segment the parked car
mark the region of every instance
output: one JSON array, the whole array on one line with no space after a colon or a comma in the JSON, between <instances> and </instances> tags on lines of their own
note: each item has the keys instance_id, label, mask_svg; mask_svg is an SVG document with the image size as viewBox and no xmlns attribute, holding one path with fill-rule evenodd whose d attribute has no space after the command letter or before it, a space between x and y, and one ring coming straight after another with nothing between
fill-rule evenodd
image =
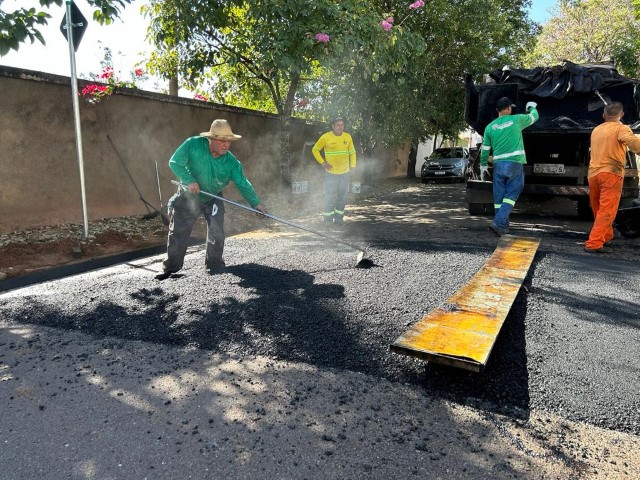
<instances>
[{"instance_id":1,"label":"parked car","mask_svg":"<svg viewBox=\"0 0 640 480\"><path fill-rule=\"evenodd\" d=\"M422 167L421 172L422 183L432 180L447 179L455 181L465 182L467 177L467 172L469 164L469 149L462 147L443 147L435 149L432 154L425 158L425 162Z\"/></svg>"}]
</instances>

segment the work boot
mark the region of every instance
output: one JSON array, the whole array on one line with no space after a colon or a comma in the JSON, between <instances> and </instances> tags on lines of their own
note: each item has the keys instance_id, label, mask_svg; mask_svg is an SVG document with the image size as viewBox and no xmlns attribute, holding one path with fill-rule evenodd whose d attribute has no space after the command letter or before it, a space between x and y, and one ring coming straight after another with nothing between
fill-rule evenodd
<instances>
[{"instance_id":1,"label":"work boot","mask_svg":"<svg viewBox=\"0 0 640 480\"><path fill-rule=\"evenodd\" d=\"M495 233L498 237L500 237L509 233L509 230L505 228L504 229L497 226L493 223L491 223L489 227L489 229Z\"/></svg>"},{"instance_id":2,"label":"work boot","mask_svg":"<svg viewBox=\"0 0 640 480\"><path fill-rule=\"evenodd\" d=\"M213 275L217 274L222 273L226 270L226 265L224 261L221 260L216 262L211 262L206 265L206 268L209 273L209 274Z\"/></svg>"},{"instance_id":3,"label":"work boot","mask_svg":"<svg viewBox=\"0 0 640 480\"><path fill-rule=\"evenodd\" d=\"M614 250L610 247L605 245L605 246L598 248L594 248L584 247L584 251L590 253L612 253L613 251Z\"/></svg>"},{"instance_id":4,"label":"work boot","mask_svg":"<svg viewBox=\"0 0 640 480\"><path fill-rule=\"evenodd\" d=\"M177 272L177 270L171 270L163 269L163 272L155 276L155 279L160 281L164 280L168 278L173 274Z\"/></svg>"}]
</instances>

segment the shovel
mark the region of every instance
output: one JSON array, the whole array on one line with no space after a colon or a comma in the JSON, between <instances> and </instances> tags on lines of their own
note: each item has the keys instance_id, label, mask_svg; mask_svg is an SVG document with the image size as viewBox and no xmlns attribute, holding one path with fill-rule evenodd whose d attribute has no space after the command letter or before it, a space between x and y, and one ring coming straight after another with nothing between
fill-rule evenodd
<instances>
[{"instance_id":1,"label":"shovel","mask_svg":"<svg viewBox=\"0 0 640 480\"><path fill-rule=\"evenodd\" d=\"M611 98L606 95L601 94L598 90L594 90L595 95L589 99L588 106L588 111L592 111L597 110L606 106L611 102Z\"/></svg>"},{"instance_id":2,"label":"shovel","mask_svg":"<svg viewBox=\"0 0 640 480\"><path fill-rule=\"evenodd\" d=\"M263 216L287 225L325 238L337 243L343 244L359 251L355 266L358 268L367 268L373 265L372 261L364 258L366 253L365 249L359 246L317 231L312 230L289 221L275 216L268 213L264 213L258 210L220 196L215 195L200 189L200 193L212 198L220 200L238 207ZM172 183L186 190L187 186L177 181L171 180Z\"/></svg>"},{"instance_id":3,"label":"shovel","mask_svg":"<svg viewBox=\"0 0 640 480\"><path fill-rule=\"evenodd\" d=\"M145 206L149 214L144 215L142 219L148 220L152 219L160 215L161 220L164 225L169 225L170 223L169 219L160 211L158 210L145 200L142 195L130 172L116 147L108 134L107 133L107 138L114 150L123 168L127 174L131 181L139 196L139 198ZM150 208L153 210L152 212ZM159 176L158 181L159 183Z\"/></svg>"}]
</instances>

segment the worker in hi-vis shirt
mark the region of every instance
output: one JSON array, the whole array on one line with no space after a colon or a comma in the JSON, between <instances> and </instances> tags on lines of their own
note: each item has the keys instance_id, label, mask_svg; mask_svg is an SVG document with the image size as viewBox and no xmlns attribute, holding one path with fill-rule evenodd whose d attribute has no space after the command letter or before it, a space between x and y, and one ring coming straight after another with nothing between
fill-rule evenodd
<instances>
[{"instance_id":1,"label":"worker in hi-vis shirt","mask_svg":"<svg viewBox=\"0 0 640 480\"><path fill-rule=\"evenodd\" d=\"M493 151L493 192L495 215L490 228L496 235L500 236L509 232L509 216L518 198L524 187L524 165L526 161L522 131L537 121L539 117L536 102L528 102L525 107L527 114L513 114L514 104L508 97L501 97L495 106L499 116L485 128L481 149L480 170L482 180L488 171L488 159L490 151Z\"/></svg>"},{"instance_id":2,"label":"worker in hi-vis shirt","mask_svg":"<svg viewBox=\"0 0 640 480\"><path fill-rule=\"evenodd\" d=\"M334 226L341 227L344 223L344 218L346 199L350 183L350 173L356 168L356 153L351 135L344 131L344 121L341 117L337 117L332 120L331 125L332 130L322 135L314 145L312 151L315 158L325 170L325 198L323 216L325 226ZM323 150L324 156L320 154Z\"/></svg>"}]
</instances>

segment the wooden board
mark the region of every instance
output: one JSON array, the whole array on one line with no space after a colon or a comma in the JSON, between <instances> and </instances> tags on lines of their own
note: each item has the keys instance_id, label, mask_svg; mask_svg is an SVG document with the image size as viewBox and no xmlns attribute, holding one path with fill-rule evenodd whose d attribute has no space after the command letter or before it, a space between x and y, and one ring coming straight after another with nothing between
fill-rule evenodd
<instances>
[{"instance_id":1,"label":"wooden board","mask_svg":"<svg viewBox=\"0 0 640 480\"><path fill-rule=\"evenodd\" d=\"M485 366L498 335L530 267L540 242L537 238L506 235L501 237L494 253L477 273L442 305L438 307L409 329L390 346L391 351L420 358L426 360L479 372Z\"/></svg>"}]
</instances>

